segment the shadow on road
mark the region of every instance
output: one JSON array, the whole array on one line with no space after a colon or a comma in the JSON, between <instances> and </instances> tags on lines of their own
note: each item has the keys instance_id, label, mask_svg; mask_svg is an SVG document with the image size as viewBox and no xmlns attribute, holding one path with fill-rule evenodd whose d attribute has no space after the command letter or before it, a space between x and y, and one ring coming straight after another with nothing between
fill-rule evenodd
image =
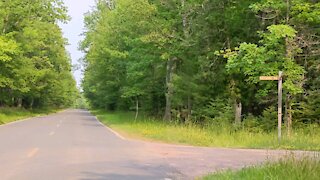
<instances>
[{"instance_id":1,"label":"shadow on road","mask_svg":"<svg viewBox=\"0 0 320 180\"><path fill-rule=\"evenodd\" d=\"M137 162L129 161L131 162L125 161L118 161L114 164L111 164L108 162L94 164L92 165L98 169L103 168L105 173L85 171L81 173L82 178L79 180L142 180L165 179L188 179L187 177L183 177L179 172L174 170L167 165L163 164L156 163L158 164L154 164L149 163L145 164Z\"/></svg>"}]
</instances>

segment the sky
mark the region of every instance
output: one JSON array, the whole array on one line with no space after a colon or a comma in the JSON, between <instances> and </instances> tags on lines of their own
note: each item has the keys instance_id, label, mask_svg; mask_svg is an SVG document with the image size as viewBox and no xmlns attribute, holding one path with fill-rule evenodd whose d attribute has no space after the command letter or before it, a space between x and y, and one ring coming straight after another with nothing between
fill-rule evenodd
<instances>
[{"instance_id":1,"label":"sky","mask_svg":"<svg viewBox=\"0 0 320 180\"><path fill-rule=\"evenodd\" d=\"M84 38L80 35L84 30L83 15L87 12L94 6L95 2L95 0L64 0L65 5L67 6L69 11L68 13L69 15L72 19L67 23L69 24L59 24L62 29L65 38L67 38L70 45L66 47L71 56L72 62L72 64L79 64L78 60L82 57L85 56L78 49L78 43ZM75 78L77 82L78 86L80 86L81 80L83 76L81 70L76 70L78 71L73 72Z\"/></svg>"}]
</instances>

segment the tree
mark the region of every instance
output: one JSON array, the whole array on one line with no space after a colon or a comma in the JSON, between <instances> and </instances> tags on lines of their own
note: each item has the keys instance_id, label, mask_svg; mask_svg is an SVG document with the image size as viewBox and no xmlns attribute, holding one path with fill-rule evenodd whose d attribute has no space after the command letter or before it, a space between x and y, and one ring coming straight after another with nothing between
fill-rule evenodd
<instances>
[{"instance_id":1,"label":"tree","mask_svg":"<svg viewBox=\"0 0 320 180\"><path fill-rule=\"evenodd\" d=\"M252 9L257 13L261 14L262 24L284 24L290 26L295 27L297 37L293 40L287 37L285 41L285 49L286 57L291 64L288 64L287 69L291 69L292 64L297 63L301 65L306 69L308 68L305 62L310 59L312 62L314 55L318 56L313 49L317 47L318 42L319 42L316 34L319 33L319 29L313 27L320 22L319 16L320 12L320 3L318 2L306 0L286 0L284 1L262 1L258 3L252 5ZM286 119L287 123L288 135L290 135L290 131L292 124L292 102L297 96L288 91L286 97ZM298 49L302 51L299 53L294 52ZM299 85L302 87L305 81Z\"/></svg>"},{"instance_id":2,"label":"tree","mask_svg":"<svg viewBox=\"0 0 320 180\"><path fill-rule=\"evenodd\" d=\"M65 22L68 20L67 11L61 0L29 1L12 0L0 2L0 17L2 20L0 24L1 33L0 34L0 42L1 46L0 55L0 78L0 105L24 107L28 108L48 106L61 106L70 105L73 97L77 92L74 79L71 74L71 63L64 46L66 45L66 40L62 37L62 33L60 29L57 25L58 21Z\"/></svg>"},{"instance_id":3,"label":"tree","mask_svg":"<svg viewBox=\"0 0 320 180\"><path fill-rule=\"evenodd\" d=\"M84 80L82 85L85 95L93 106L99 108L128 110L135 109L137 117L139 111L144 111L153 116L169 121L176 120L182 123L195 122L199 124L209 123L220 117L223 112L215 113L220 110L228 113L224 119L239 125L246 116L264 119L265 109L271 109L276 104L275 95L276 84L268 82L260 82L257 78L261 75L276 75L280 69L285 72L285 82L287 125L289 130L291 116L297 117L304 113L314 121L317 114L305 111L307 107L313 109L318 105L317 101L311 101L310 97L314 97L318 91L317 86L319 71L317 59L319 29L317 25L319 4L313 1L301 0L287 0L283 1L267 0L228 0L224 1L214 0L194 0L190 1L180 0L140 0L136 1L120 0L110 6L110 1L98 1L95 9L86 15L86 29L84 33L85 39L81 43L80 48L85 53L84 62L86 67ZM303 101L302 105L296 105L297 101ZM229 120L233 112L235 120Z\"/></svg>"}]
</instances>

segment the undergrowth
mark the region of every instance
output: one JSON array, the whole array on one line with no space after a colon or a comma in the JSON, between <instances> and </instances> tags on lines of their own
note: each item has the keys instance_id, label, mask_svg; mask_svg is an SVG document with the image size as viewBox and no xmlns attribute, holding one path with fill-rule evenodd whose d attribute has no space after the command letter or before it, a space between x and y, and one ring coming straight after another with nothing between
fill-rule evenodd
<instances>
[{"instance_id":1,"label":"undergrowth","mask_svg":"<svg viewBox=\"0 0 320 180\"><path fill-rule=\"evenodd\" d=\"M206 180L245 180L249 179L262 180L318 180L320 176L320 160L318 154L313 157L295 157L293 156L285 157L276 162L268 162L263 165L244 168L238 171L234 171L230 170L224 171L209 175L201 179Z\"/></svg>"},{"instance_id":2,"label":"undergrowth","mask_svg":"<svg viewBox=\"0 0 320 180\"><path fill-rule=\"evenodd\" d=\"M58 110L54 109L41 109L29 110L21 108L14 108L4 107L0 107L0 125L3 124L9 123L14 121L36 116L43 115L50 113L56 112Z\"/></svg>"},{"instance_id":3,"label":"undergrowth","mask_svg":"<svg viewBox=\"0 0 320 180\"><path fill-rule=\"evenodd\" d=\"M98 118L102 122L112 128L129 137L152 140L163 142L181 144L200 146L217 147L242 148L249 148L288 149L313 150L320 150L320 130L318 126L310 126L294 130L290 138L284 135L280 145L277 140L277 132L275 131L268 132L258 131L254 131L254 132L239 128L237 129L230 124L229 125L225 123L201 126L194 124L184 124L172 122L165 122L161 120L153 119L146 116L141 116L135 121L133 113L127 112L107 112L99 110L94 111L92 111Z\"/></svg>"}]
</instances>

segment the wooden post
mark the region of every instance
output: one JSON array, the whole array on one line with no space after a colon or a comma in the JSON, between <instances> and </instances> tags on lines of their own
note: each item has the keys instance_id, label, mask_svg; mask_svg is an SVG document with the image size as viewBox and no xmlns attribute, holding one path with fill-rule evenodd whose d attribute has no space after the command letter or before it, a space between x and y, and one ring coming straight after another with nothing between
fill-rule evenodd
<instances>
[{"instance_id":1,"label":"wooden post","mask_svg":"<svg viewBox=\"0 0 320 180\"><path fill-rule=\"evenodd\" d=\"M278 88L278 141L280 145L281 141L281 135L282 119L282 76L283 72L281 71L279 71Z\"/></svg>"},{"instance_id":2,"label":"wooden post","mask_svg":"<svg viewBox=\"0 0 320 180\"><path fill-rule=\"evenodd\" d=\"M136 98L136 112L134 121L136 122L137 118L138 118L139 110L139 99L137 95Z\"/></svg>"},{"instance_id":3,"label":"wooden post","mask_svg":"<svg viewBox=\"0 0 320 180\"><path fill-rule=\"evenodd\" d=\"M277 80L278 82L278 139L279 145L281 142L281 135L282 119L282 80L283 72L281 71L279 71L279 75L277 76L260 76L260 80L265 81L273 81Z\"/></svg>"}]
</instances>

